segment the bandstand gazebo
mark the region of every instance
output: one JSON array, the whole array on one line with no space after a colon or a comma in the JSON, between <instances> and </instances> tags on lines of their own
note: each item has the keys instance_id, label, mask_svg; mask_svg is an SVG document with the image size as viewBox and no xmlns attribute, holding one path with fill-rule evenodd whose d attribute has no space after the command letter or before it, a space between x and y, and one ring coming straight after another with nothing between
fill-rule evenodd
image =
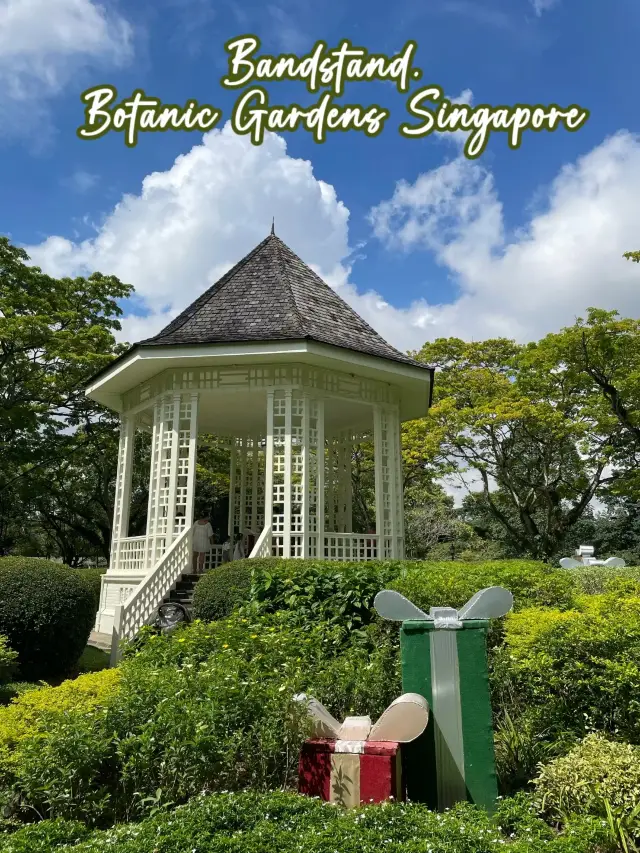
<instances>
[{"instance_id":1,"label":"bandstand gazebo","mask_svg":"<svg viewBox=\"0 0 640 853\"><path fill-rule=\"evenodd\" d=\"M141 341L97 374L85 391L89 397L120 413L121 425L110 565L102 580L100 607L95 630L113 635L114 648L121 637L131 638L148 621L183 574L190 572L197 440L199 432L228 438L231 449L229 533L258 534L250 556L316 557L332 560L365 560L403 557L404 545L400 423L426 415L430 402L434 371L392 348L272 232L271 234L155 337ZM351 448L355 441L374 439L376 532L353 533L351 503ZM148 430L152 438L146 535L138 537L127 536L135 430Z\"/></svg>"}]
</instances>

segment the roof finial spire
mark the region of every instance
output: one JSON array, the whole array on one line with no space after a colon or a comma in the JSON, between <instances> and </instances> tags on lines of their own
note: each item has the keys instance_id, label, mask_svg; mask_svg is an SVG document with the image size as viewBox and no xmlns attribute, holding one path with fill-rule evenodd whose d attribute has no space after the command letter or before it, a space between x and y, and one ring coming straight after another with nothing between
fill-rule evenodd
<instances>
[{"instance_id":1,"label":"roof finial spire","mask_svg":"<svg viewBox=\"0 0 640 853\"><path fill-rule=\"evenodd\" d=\"M275 217L272 217L271 235L274 236L275 236Z\"/></svg>"}]
</instances>

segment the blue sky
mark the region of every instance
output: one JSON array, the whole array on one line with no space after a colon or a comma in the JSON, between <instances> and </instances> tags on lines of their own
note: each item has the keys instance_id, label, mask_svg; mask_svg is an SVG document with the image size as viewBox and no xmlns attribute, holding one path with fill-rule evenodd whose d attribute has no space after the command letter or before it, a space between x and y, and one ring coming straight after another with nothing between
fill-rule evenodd
<instances>
[{"instance_id":1,"label":"blue sky","mask_svg":"<svg viewBox=\"0 0 640 853\"><path fill-rule=\"evenodd\" d=\"M592 304L635 314L640 310L640 270L620 258L622 250L640 248L640 122L635 83L639 75L640 6L633 0L449 0L400 0L396 3L281 0L263 3L162 0L127 2L80 0L0 0L0 230L25 247L37 263L57 275L100 271L117 275L135 285L138 299L128 306L123 335L131 341L158 329L267 234L274 214L277 233L395 345L406 350L440 334L479 338L502 334L529 340L569 322ZM580 132L526 133L520 150L510 151L503 134L495 134L480 161L465 161L456 142L445 136L403 140L396 128L406 117L406 98L387 83L349 83L347 101L387 105L392 114L382 135L371 140L356 132L335 134L318 146L304 131L269 139L259 151L227 130L210 134L170 133L142 134L135 150L126 148L119 133L89 143L75 137L83 116L79 93L93 85L112 83L123 97L138 87L170 104L196 98L222 108L226 120L239 93L225 91L218 82L226 70L225 41L248 31L261 37L264 52L306 52L318 38L332 45L345 37L375 52L394 53L410 38L418 41L417 63L426 82L438 83L450 97L469 91L474 103L578 103L592 112ZM309 100L301 83L276 83L268 87L273 103Z\"/></svg>"}]
</instances>

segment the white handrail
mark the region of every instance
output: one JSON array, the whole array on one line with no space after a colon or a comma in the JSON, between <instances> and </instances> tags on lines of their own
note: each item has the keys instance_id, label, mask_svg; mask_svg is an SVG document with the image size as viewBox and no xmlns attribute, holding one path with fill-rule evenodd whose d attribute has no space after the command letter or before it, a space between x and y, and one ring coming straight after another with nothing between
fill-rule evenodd
<instances>
[{"instance_id":1,"label":"white handrail","mask_svg":"<svg viewBox=\"0 0 640 853\"><path fill-rule=\"evenodd\" d=\"M270 525L264 527L251 552L248 558L262 558L272 556L272 529Z\"/></svg>"},{"instance_id":2,"label":"white handrail","mask_svg":"<svg viewBox=\"0 0 640 853\"><path fill-rule=\"evenodd\" d=\"M114 621L111 654L111 665L117 663L121 639L132 639L142 626L149 623L166 595L189 566L191 551L192 528L188 528L177 537L142 582L122 605L116 606L114 613Z\"/></svg>"}]
</instances>

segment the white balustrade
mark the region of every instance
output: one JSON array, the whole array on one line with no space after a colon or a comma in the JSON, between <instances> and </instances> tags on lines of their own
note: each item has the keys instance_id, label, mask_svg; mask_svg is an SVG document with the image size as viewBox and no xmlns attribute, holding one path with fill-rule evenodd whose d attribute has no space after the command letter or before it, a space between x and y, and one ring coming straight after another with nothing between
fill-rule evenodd
<instances>
[{"instance_id":1,"label":"white balustrade","mask_svg":"<svg viewBox=\"0 0 640 853\"><path fill-rule=\"evenodd\" d=\"M204 569L206 571L217 567L223 563L223 545L212 545L209 551L205 552Z\"/></svg>"},{"instance_id":2,"label":"white balustrade","mask_svg":"<svg viewBox=\"0 0 640 853\"><path fill-rule=\"evenodd\" d=\"M119 644L122 639L133 639L142 626L151 622L158 608L167 594L177 582L183 573L189 571L191 559L192 528L187 528L174 541L144 580L124 603L115 608L111 655L112 666L117 662L119 655Z\"/></svg>"},{"instance_id":3,"label":"white balustrade","mask_svg":"<svg viewBox=\"0 0 640 853\"><path fill-rule=\"evenodd\" d=\"M322 553L318 555L319 559L357 562L392 558L393 550L393 537L374 534L336 533L324 533L324 548ZM397 552L402 553L403 540L397 536L396 541Z\"/></svg>"},{"instance_id":4,"label":"white balustrade","mask_svg":"<svg viewBox=\"0 0 640 853\"><path fill-rule=\"evenodd\" d=\"M115 566L112 567L118 571L131 571L139 574L145 572L145 548L147 539L146 535L145 536L131 537L121 539L114 544L114 550L117 557Z\"/></svg>"},{"instance_id":5,"label":"white balustrade","mask_svg":"<svg viewBox=\"0 0 640 853\"><path fill-rule=\"evenodd\" d=\"M272 556L272 531L270 526L265 526L258 538L250 555L248 556L251 558L264 558Z\"/></svg>"}]
</instances>

